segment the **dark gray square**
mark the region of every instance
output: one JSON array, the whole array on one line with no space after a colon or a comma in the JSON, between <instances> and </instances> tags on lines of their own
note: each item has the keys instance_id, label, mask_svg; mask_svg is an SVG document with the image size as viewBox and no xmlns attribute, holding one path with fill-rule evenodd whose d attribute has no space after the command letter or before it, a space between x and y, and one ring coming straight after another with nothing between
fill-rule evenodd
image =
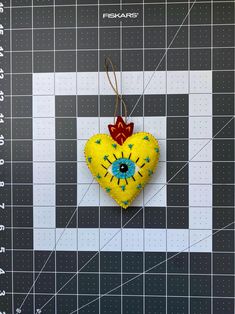
<instances>
[{"instance_id":1,"label":"dark gray square","mask_svg":"<svg viewBox=\"0 0 235 314\"><path fill-rule=\"evenodd\" d=\"M234 229L235 225L233 222L234 222L234 215L235 215L233 207L224 207L226 208L220 207L216 207L214 208L213 209L213 229L222 229L222 228L227 230L232 229Z\"/></svg>"},{"instance_id":2,"label":"dark gray square","mask_svg":"<svg viewBox=\"0 0 235 314\"><path fill-rule=\"evenodd\" d=\"M121 226L121 215L120 208L118 207L110 207L106 206L104 207L100 207L100 227L103 228L120 228Z\"/></svg>"},{"instance_id":3,"label":"dark gray square","mask_svg":"<svg viewBox=\"0 0 235 314\"><path fill-rule=\"evenodd\" d=\"M13 117L32 117L32 96L23 96L19 97L12 97L12 105Z\"/></svg>"},{"instance_id":4,"label":"dark gray square","mask_svg":"<svg viewBox=\"0 0 235 314\"><path fill-rule=\"evenodd\" d=\"M190 12L190 23L193 24L211 24L211 4L209 3L195 3L193 7Z\"/></svg>"},{"instance_id":5,"label":"dark gray square","mask_svg":"<svg viewBox=\"0 0 235 314\"><path fill-rule=\"evenodd\" d=\"M234 115L234 95L230 94L213 94L213 115Z\"/></svg>"},{"instance_id":6,"label":"dark gray square","mask_svg":"<svg viewBox=\"0 0 235 314\"><path fill-rule=\"evenodd\" d=\"M6 204L10 204L12 203L11 200L11 186L6 186L2 187L0 191L0 196L2 200L3 198Z\"/></svg>"},{"instance_id":7,"label":"dark gray square","mask_svg":"<svg viewBox=\"0 0 235 314\"><path fill-rule=\"evenodd\" d=\"M76 117L76 96L56 96L55 99L55 111L56 117Z\"/></svg>"},{"instance_id":8,"label":"dark gray square","mask_svg":"<svg viewBox=\"0 0 235 314\"><path fill-rule=\"evenodd\" d=\"M119 49L121 45L120 29L118 28L101 28L100 31L100 48L103 49Z\"/></svg>"},{"instance_id":9,"label":"dark gray square","mask_svg":"<svg viewBox=\"0 0 235 314\"><path fill-rule=\"evenodd\" d=\"M130 11L130 7L129 2L132 1L131 8L132 9L131 12L134 12L138 14L139 15L135 18L126 18L122 19L123 26L130 26L134 27L141 26L142 28L143 22L143 6L141 2L140 4L137 2L132 0L128 0L127 3L127 5L123 4L122 7L121 13L129 13ZM120 5L118 8L118 12L120 12Z\"/></svg>"},{"instance_id":10,"label":"dark gray square","mask_svg":"<svg viewBox=\"0 0 235 314\"><path fill-rule=\"evenodd\" d=\"M27 293L27 286L31 286L33 283L33 274L28 272L15 272L13 278L13 282L15 293ZM22 282L26 283L24 284L26 285L22 285Z\"/></svg>"},{"instance_id":11,"label":"dark gray square","mask_svg":"<svg viewBox=\"0 0 235 314\"><path fill-rule=\"evenodd\" d=\"M123 313L134 314L142 314L143 312L143 297L141 296L123 296Z\"/></svg>"},{"instance_id":12,"label":"dark gray square","mask_svg":"<svg viewBox=\"0 0 235 314\"><path fill-rule=\"evenodd\" d=\"M211 68L211 49L190 49L190 69L193 70L210 70Z\"/></svg>"},{"instance_id":13,"label":"dark gray square","mask_svg":"<svg viewBox=\"0 0 235 314\"><path fill-rule=\"evenodd\" d=\"M101 50L100 53L100 66L99 71L105 71L104 65L104 61L106 57L109 57L112 61L115 67L116 72L117 71L120 71L120 51L118 50Z\"/></svg>"},{"instance_id":14,"label":"dark gray square","mask_svg":"<svg viewBox=\"0 0 235 314\"><path fill-rule=\"evenodd\" d=\"M16 118L12 120L12 128L13 132L12 137L15 139L31 139L32 137L32 119L27 118L23 119L22 118L18 119Z\"/></svg>"},{"instance_id":15,"label":"dark gray square","mask_svg":"<svg viewBox=\"0 0 235 314\"><path fill-rule=\"evenodd\" d=\"M234 22L234 2L224 2L226 1L219 3L214 3L213 6L213 20L214 24L233 24Z\"/></svg>"},{"instance_id":16,"label":"dark gray square","mask_svg":"<svg viewBox=\"0 0 235 314\"><path fill-rule=\"evenodd\" d=\"M210 47L211 45L211 27L209 26L191 26L190 29L190 47Z\"/></svg>"},{"instance_id":17,"label":"dark gray square","mask_svg":"<svg viewBox=\"0 0 235 314\"><path fill-rule=\"evenodd\" d=\"M101 95L100 98L100 115L103 117L113 117L114 113L115 96L113 95ZM94 107L97 102L97 100L93 95L92 101L90 106ZM118 108L118 114L120 114L120 110ZM84 103L86 98L88 97L84 97ZM87 105L88 107L88 104ZM97 107L97 104L96 105Z\"/></svg>"},{"instance_id":18,"label":"dark gray square","mask_svg":"<svg viewBox=\"0 0 235 314\"><path fill-rule=\"evenodd\" d=\"M234 301L233 299L219 298L214 298L213 301L213 314L234 314Z\"/></svg>"},{"instance_id":19,"label":"dark gray square","mask_svg":"<svg viewBox=\"0 0 235 314\"><path fill-rule=\"evenodd\" d=\"M76 7L72 6L58 6L60 7L55 7L55 26L58 27L75 27L76 25ZM68 5L67 0L65 4L65 1L64 4ZM78 19L78 24L79 22L79 17Z\"/></svg>"},{"instance_id":20,"label":"dark gray square","mask_svg":"<svg viewBox=\"0 0 235 314\"><path fill-rule=\"evenodd\" d=\"M7 73L11 72L10 70L11 64L10 60L11 56L11 52L5 52L3 56L1 58L1 66L4 70ZM13 51L12 54L13 56Z\"/></svg>"},{"instance_id":21,"label":"dark gray square","mask_svg":"<svg viewBox=\"0 0 235 314\"><path fill-rule=\"evenodd\" d=\"M11 165L8 163L3 163L5 164L1 165L0 172L0 176L6 185L6 183L11 183ZM4 220L3 214L2 212L0 217L0 219Z\"/></svg>"},{"instance_id":22,"label":"dark gray square","mask_svg":"<svg viewBox=\"0 0 235 314\"><path fill-rule=\"evenodd\" d=\"M222 185L214 185L213 188L213 205L216 206L234 206L234 185L224 185L220 184Z\"/></svg>"},{"instance_id":23,"label":"dark gray square","mask_svg":"<svg viewBox=\"0 0 235 314\"><path fill-rule=\"evenodd\" d=\"M172 4L168 4L167 7L167 24L172 25L180 25L183 23L184 25L188 23L187 12L188 14L188 4L178 4L174 3Z\"/></svg>"},{"instance_id":24,"label":"dark gray square","mask_svg":"<svg viewBox=\"0 0 235 314\"><path fill-rule=\"evenodd\" d=\"M232 276L213 276L213 295L219 297L234 297L234 277Z\"/></svg>"},{"instance_id":25,"label":"dark gray square","mask_svg":"<svg viewBox=\"0 0 235 314\"><path fill-rule=\"evenodd\" d=\"M33 227L33 208L28 206L27 207L23 205L22 207L18 206L13 208L13 226L16 227L23 228L21 227L29 228Z\"/></svg>"},{"instance_id":26,"label":"dark gray square","mask_svg":"<svg viewBox=\"0 0 235 314\"><path fill-rule=\"evenodd\" d=\"M40 271L44 265L45 264L44 272L45 271L55 271L55 254L53 251L52 254L48 251L34 251L35 261L35 269L36 271Z\"/></svg>"},{"instance_id":27,"label":"dark gray square","mask_svg":"<svg viewBox=\"0 0 235 314\"><path fill-rule=\"evenodd\" d=\"M78 298L79 305L80 307L84 305L84 306L87 305L87 303L91 303L87 306L86 306L86 310L89 309L89 311L93 312L94 313L99 313L100 307L100 305L98 299L97 300L98 295L94 295L94 296L87 294L89 295L79 295ZM80 2L84 0L79 0ZM88 0L91 1L93 0Z\"/></svg>"},{"instance_id":28,"label":"dark gray square","mask_svg":"<svg viewBox=\"0 0 235 314\"><path fill-rule=\"evenodd\" d=\"M78 207L78 228L98 228L99 226L99 207Z\"/></svg>"},{"instance_id":29,"label":"dark gray square","mask_svg":"<svg viewBox=\"0 0 235 314\"><path fill-rule=\"evenodd\" d=\"M234 136L234 119L233 119L229 117L216 117L214 118L213 119L213 136L217 138L233 138Z\"/></svg>"},{"instance_id":30,"label":"dark gray square","mask_svg":"<svg viewBox=\"0 0 235 314\"><path fill-rule=\"evenodd\" d=\"M210 274L211 272L211 254L209 253L197 253L191 252L190 255L190 272L193 274Z\"/></svg>"},{"instance_id":31,"label":"dark gray square","mask_svg":"<svg viewBox=\"0 0 235 314\"><path fill-rule=\"evenodd\" d=\"M32 205L33 203L33 186L31 185L14 185L13 190L13 199L14 205Z\"/></svg>"},{"instance_id":32,"label":"dark gray square","mask_svg":"<svg viewBox=\"0 0 235 314\"><path fill-rule=\"evenodd\" d=\"M77 211L76 207L68 206L70 207L65 207L59 206L61 207L56 207L56 228L77 228Z\"/></svg>"},{"instance_id":33,"label":"dark gray square","mask_svg":"<svg viewBox=\"0 0 235 314\"><path fill-rule=\"evenodd\" d=\"M78 20L77 26L80 27L87 27L98 26L98 7L97 5L95 6L78 6L77 9L77 22Z\"/></svg>"},{"instance_id":34,"label":"dark gray square","mask_svg":"<svg viewBox=\"0 0 235 314\"><path fill-rule=\"evenodd\" d=\"M77 111L78 117L97 117L98 115L98 97L96 96L87 95L85 96L77 96ZM101 113L100 113L102 117L102 114L103 102L101 99L101 105L100 103L101 108L100 109Z\"/></svg>"},{"instance_id":35,"label":"dark gray square","mask_svg":"<svg viewBox=\"0 0 235 314\"><path fill-rule=\"evenodd\" d=\"M99 274L80 274L82 273L78 274L78 281L79 283L78 288L79 294L89 294L87 295L94 294L98 294L99 292Z\"/></svg>"},{"instance_id":36,"label":"dark gray square","mask_svg":"<svg viewBox=\"0 0 235 314\"><path fill-rule=\"evenodd\" d=\"M49 72L54 72L54 52L35 52L33 53L34 57L34 62L33 66L34 66L33 72L40 73L40 72L44 73Z\"/></svg>"},{"instance_id":37,"label":"dark gray square","mask_svg":"<svg viewBox=\"0 0 235 314\"><path fill-rule=\"evenodd\" d=\"M4 91L4 95L10 95L11 93L11 78L16 76L17 75L19 74L13 74L12 76L9 74L5 74L3 78L2 80L1 78L1 90Z\"/></svg>"},{"instance_id":38,"label":"dark gray square","mask_svg":"<svg viewBox=\"0 0 235 314\"><path fill-rule=\"evenodd\" d=\"M114 272L120 272L121 270L121 252L102 252L101 250L100 255L100 271L103 272L109 272L107 273Z\"/></svg>"},{"instance_id":39,"label":"dark gray square","mask_svg":"<svg viewBox=\"0 0 235 314\"><path fill-rule=\"evenodd\" d=\"M16 29L23 28L31 28L32 26L32 10L29 6L29 8L25 7L20 7L16 8L12 8L12 28L18 28Z\"/></svg>"},{"instance_id":40,"label":"dark gray square","mask_svg":"<svg viewBox=\"0 0 235 314\"><path fill-rule=\"evenodd\" d=\"M170 206L187 206L188 204L188 186L186 185L168 185L167 188L167 205Z\"/></svg>"},{"instance_id":41,"label":"dark gray square","mask_svg":"<svg viewBox=\"0 0 235 314\"><path fill-rule=\"evenodd\" d=\"M77 30L77 48L80 49L97 49L98 47L98 29L96 28L83 28Z\"/></svg>"},{"instance_id":42,"label":"dark gray square","mask_svg":"<svg viewBox=\"0 0 235 314\"><path fill-rule=\"evenodd\" d=\"M221 162L214 162L213 165L213 183L229 183L233 184L234 180L234 163L232 162L225 162L227 163Z\"/></svg>"},{"instance_id":43,"label":"dark gray square","mask_svg":"<svg viewBox=\"0 0 235 314\"><path fill-rule=\"evenodd\" d=\"M122 278L123 282L127 282L123 287L123 295L143 295L143 275L141 275L136 278L133 278L137 276L136 275L130 274L122 274Z\"/></svg>"},{"instance_id":44,"label":"dark gray square","mask_svg":"<svg viewBox=\"0 0 235 314\"><path fill-rule=\"evenodd\" d=\"M188 164L187 164L180 162L167 162L167 182L174 183L188 183Z\"/></svg>"},{"instance_id":45,"label":"dark gray square","mask_svg":"<svg viewBox=\"0 0 235 314\"><path fill-rule=\"evenodd\" d=\"M166 226L166 208L164 207L145 207L144 212L144 227L147 228L165 228Z\"/></svg>"},{"instance_id":46,"label":"dark gray square","mask_svg":"<svg viewBox=\"0 0 235 314\"><path fill-rule=\"evenodd\" d=\"M183 208L177 207L168 207L167 210L167 228L171 229L188 229L189 225L189 214L188 207L181 207Z\"/></svg>"},{"instance_id":47,"label":"dark gray square","mask_svg":"<svg viewBox=\"0 0 235 314\"><path fill-rule=\"evenodd\" d=\"M234 68L234 49L230 48L214 48L213 51L213 69L216 70L230 70Z\"/></svg>"},{"instance_id":48,"label":"dark gray square","mask_svg":"<svg viewBox=\"0 0 235 314\"><path fill-rule=\"evenodd\" d=\"M184 117L167 117L167 138L188 138L188 118Z\"/></svg>"},{"instance_id":49,"label":"dark gray square","mask_svg":"<svg viewBox=\"0 0 235 314\"><path fill-rule=\"evenodd\" d=\"M34 50L53 50L54 48L54 30L52 29L43 29L37 30L37 29L33 31L33 46Z\"/></svg>"},{"instance_id":50,"label":"dark gray square","mask_svg":"<svg viewBox=\"0 0 235 314\"><path fill-rule=\"evenodd\" d=\"M121 285L121 274L102 274L101 272L100 277L100 290L103 295L111 290L112 290L112 294L119 294L119 296L121 292L121 288L119 286ZM120 288L114 289L117 287L119 287Z\"/></svg>"},{"instance_id":51,"label":"dark gray square","mask_svg":"<svg viewBox=\"0 0 235 314\"><path fill-rule=\"evenodd\" d=\"M77 71L80 72L97 72L98 70L98 52L96 51L78 51L77 54Z\"/></svg>"},{"instance_id":52,"label":"dark gray square","mask_svg":"<svg viewBox=\"0 0 235 314\"><path fill-rule=\"evenodd\" d=\"M122 65L122 70L125 71L142 71L143 69L143 51L139 50L135 50L129 49L131 50L123 50L122 54L122 58L123 62Z\"/></svg>"},{"instance_id":53,"label":"dark gray square","mask_svg":"<svg viewBox=\"0 0 235 314\"><path fill-rule=\"evenodd\" d=\"M18 31L12 31L12 50L15 51L19 51L32 50L32 31L30 30L22 30ZM6 47L5 48L6 50Z\"/></svg>"},{"instance_id":54,"label":"dark gray square","mask_svg":"<svg viewBox=\"0 0 235 314\"><path fill-rule=\"evenodd\" d=\"M59 290L61 294L73 294L77 291L77 277L70 273L56 273L56 287L57 291ZM73 310L76 305L77 298L73 295L73 296L70 295L70 301L69 305L62 304L62 301L61 304L62 308L60 307L60 313L64 313L61 310L62 310L63 306L66 310L70 309ZM57 304L59 303L57 297ZM68 300L67 297L66 300Z\"/></svg>"},{"instance_id":55,"label":"dark gray square","mask_svg":"<svg viewBox=\"0 0 235 314\"><path fill-rule=\"evenodd\" d=\"M167 253L167 259L168 257L167 266L167 272L173 274L186 273L187 275L188 271L188 254L183 252L176 255L174 254L176 253Z\"/></svg>"},{"instance_id":56,"label":"dark gray square","mask_svg":"<svg viewBox=\"0 0 235 314\"><path fill-rule=\"evenodd\" d=\"M124 27L122 30L122 46L124 49L127 48L142 48L143 46L143 28L138 27L132 28L129 27L127 28Z\"/></svg>"},{"instance_id":57,"label":"dark gray square","mask_svg":"<svg viewBox=\"0 0 235 314\"><path fill-rule=\"evenodd\" d=\"M11 120L9 119L3 120L5 122L3 123L2 123L1 127L1 131L4 137L4 139L6 139L10 140L12 136L10 135L12 134L11 131ZM5 145L5 142L4 143Z\"/></svg>"},{"instance_id":58,"label":"dark gray square","mask_svg":"<svg viewBox=\"0 0 235 314\"><path fill-rule=\"evenodd\" d=\"M144 51L144 70L147 71L165 71L166 67L166 61L165 50L159 50L161 49L155 50L150 50L148 49Z\"/></svg>"},{"instance_id":59,"label":"dark gray square","mask_svg":"<svg viewBox=\"0 0 235 314\"><path fill-rule=\"evenodd\" d=\"M50 272L44 273L42 272L38 278L37 282L35 284L35 292L39 294L42 293L52 293L54 292L56 288L55 287L55 273L48 273ZM36 276L39 274L35 273Z\"/></svg>"},{"instance_id":60,"label":"dark gray square","mask_svg":"<svg viewBox=\"0 0 235 314\"><path fill-rule=\"evenodd\" d=\"M33 271L33 252L31 251L22 251L14 250L13 255L14 270L17 271ZM24 260L24 263L22 263L22 260Z\"/></svg>"},{"instance_id":61,"label":"dark gray square","mask_svg":"<svg viewBox=\"0 0 235 314\"><path fill-rule=\"evenodd\" d=\"M77 144L75 140L57 140L56 143L56 160L59 161L68 161L66 160L73 161L77 161Z\"/></svg>"},{"instance_id":62,"label":"dark gray square","mask_svg":"<svg viewBox=\"0 0 235 314\"><path fill-rule=\"evenodd\" d=\"M230 92L230 93L234 92L234 71L213 71L213 92L220 92L218 93Z\"/></svg>"},{"instance_id":63,"label":"dark gray square","mask_svg":"<svg viewBox=\"0 0 235 314\"><path fill-rule=\"evenodd\" d=\"M69 283L65 288L61 289L61 293L67 294L66 295L66 303L63 295L58 294L56 298L57 305L56 306L56 310L57 314L62 314L67 312L65 311L71 312L78 308L77 297L78 296L74 295L76 292L77 286L76 288L77 279L75 276ZM62 284L62 285L66 283L71 277L73 275L67 276L63 276L66 278L62 279L65 281L61 281L61 277L65 274L57 274L57 282ZM59 285L57 285L57 289L59 289ZM73 295L69 295L70 292ZM51 310L51 312L53 311L55 310Z\"/></svg>"},{"instance_id":64,"label":"dark gray square","mask_svg":"<svg viewBox=\"0 0 235 314\"><path fill-rule=\"evenodd\" d=\"M31 73L32 71L32 53L28 52L19 52L17 53L13 52L12 55L12 72L15 73Z\"/></svg>"},{"instance_id":65,"label":"dark gray square","mask_svg":"<svg viewBox=\"0 0 235 314\"><path fill-rule=\"evenodd\" d=\"M213 256L213 272L216 274L233 274L234 272L234 254L232 253L214 253Z\"/></svg>"},{"instance_id":66,"label":"dark gray square","mask_svg":"<svg viewBox=\"0 0 235 314\"><path fill-rule=\"evenodd\" d=\"M188 95L180 94L182 95L174 94L170 94L172 95L167 95L167 115L170 116L187 116L188 114Z\"/></svg>"},{"instance_id":67,"label":"dark gray square","mask_svg":"<svg viewBox=\"0 0 235 314\"><path fill-rule=\"evenodd\" d=\"M56 182L59 183L77 183L77 163L65 163L59 162L61 163L56 163Z\"/></svg>"},{"instance_id":68,"label":"dark gray square","mask_svg":"<svg viewBox=\"0 0 235 314\"><path fill-rule=\"evenodd\" d=\"M223 230L219 232L218 232L213 235L213 251L222 252L234 252L234 231L232 230Z\"/></svg>"},{"instance_id":69,"label":"dark gray square","mask_svg":"<svg viewBox=\"0 0 235 314\"><path fill-rule=\"evenodd\" d=\"M206 314L206 313L209 314L211 313L211 309L212 305L211 298L207 298L203 297L202 298L198 297L196 298L190 298L190 312L196 314L201 314L202 312Z\"/></svg>"},{"instance_id":70,"label":"dark gray square","mask_svg":"<svg viewBox=\"0 0 235 314\"><path fill-rule=\"evenodd\" d=\"M166 114L166 104L165 95L144 95L144 116L165 116Z\"/></svg>"},{"instance_id":71,"label":"dark gray square","mask_svg":"<svg viewBox=\"0 0 235 314\"><path fill-rule=\"evenodd\" d=\"M185 49L169 49L167 53L167 69L170 71L187 70L188 68L188 51Z\"/></svg>"},{"instance_id":72,"label":"dark gray square","mask_svg":"<svg viewBox=\"0 0 235 314\"><path fill-rule=\"evenodd\" d=\"M166 5L157 3L158 4L145 4L144 9L144 21L145 25L165 25L165 16L166 18L165 11L165 6Z\"/></svg>"},{"instance_id":73,"label":"dark gray square","mask_svg":"<svg viewBox=\"0 0 235 314\"><path fill-rule=\"evenodd\" d=\"M77 252L65 251L56 251L56 268L57 272L75 272L78 270L77 267Z\"/></svg>"},{"instance_id":74,"label":"dark gray square","mask_svg":"<svg viewBox=\"0 0 235 314\"><path fill-rule=\"evenodd\" d=\"M101 313L110 313L117 314L121 313L122 309L121 308L121 297L119 296L106 296L101 299L100 310L101 308Z\"/></svg>"},{"instance_id":75,"label":"dark gray square","mask_svg":"<svg viewBox=\"0 0 235 314\"><path fill-rule=\"evenodd\" d=\"M12 151L13 157L12 155L12 160L17 161L32 161L32 141L13 141L12 144Z\"/></svg>"},{"instance_id":76,"label":"dark gray square","mask_svg":"<svg viewBox=\"0 0 235 314\"><path fill-rule=\"evenodd\" d=\"M58 72L75 72L76 70L76 52L74 51L56 51L55 54L55 71Z\"/></svg>"},{"instance_id":77,"label":"dark gray square","mask_svg":"<svg viewBox=\"0 0 235 314\"><path fill-rule=\"evenodd\" d=\"M146 274L145 277L145 294L148 295L165 295L166 291L166 277L165 275L153 274Z\"/></svg>"},{"instance_id":78,"label":"dark gray square","mask_svg":"<svg viewBox=\"0 0 235 314\"><path fill-rule=\"evenodd\" d=\"M77 205L77 186L75 185L58 185L56 189L56 204L59 205Z\"/></svg>"},{"instance_id":79,"label":"dark gray square","mask_svg":"<svg viewBox=\"0 0 235 314\"><path fill-rule=\"evenodd\" d=\"M210 296L211 294L211 278L210 276L196 275L191 275L190 278L190 295L195 296Z\"/></svg>"},{"instance_id":80,"label":"dark gray square","mask_svg":"<svg viewBox=\"0 0 235 314\"><path fill-rule=\"evenodd\" d=\"M14 163L13 166L13 182L16 183L32 183L33 174L32 173L32 163Z\"/></svg>"},{"instance_id":81,"label":"dark gray square","mask_svg":"<svg viewBox=\"0 0 235 314\"><path fill-rule=\"evenodd\" d=\"M234 161L234 141L232 140L224 140L217 139L213 140L213 160L216 161Z\"/></svg>"},{"instance_id":82,"label":"dark gray square","mask_svg":"<svg viewBox=\"0 0 235 314\"><path fill-rule=\"evenodd\" d=\"M144 47L147 48L165 48L165 28L163 27L159 27L155 28L151 27L148 27L144 28Z\"/></svg>"},{"instance_id":83,"label":"dark gray square","mask_svg":"<svg viewBox=\"0 0 235 314\"><path fill-rule=\"evenodd\" d=\"M166 298L164 297L150 297L146 296L145 299L145 313L152 314L157 313L161 314L165 314L166 312Z\"/></svg>"},{"instance_id":84,"label":"dark gray square","mask_svg":"<svg viewBox=\"0 0 235 314\"><path fill-rule=\"evenodd\" d=\"M225 25L221 26L213 26L213 46L216 47L233 47L234 45L234 27L231 25Z\"/></svg>"},{"instance_id":85,"label":"dark gray square","mask_svg":"<svg viewBox=\"0 0 235 314\"><path fill-rule=\"evenodd\" d=\"M146 273L165 273L166 271L166 253L158 252L146 252L145 255L145 269Z\"/></svg>"},{"instance_id":86,"label":"dark gray square","mask_svg":"<svg viewBox=\"0 0 235 314\"><path fill-rule=\"evenodd\" d=\"M14 229L13 238L13 242L15 250L16 249L23 249L21 250L33 249L33 229Z\"/></svg>"},{"instance_id":87,"label":"dark gray square","mask_svg":"<svg viewBox=\"0 0 235 314\"><path fill-rule=\"evenodd\" d=\"M21 40L23 36L18 36L19 34L17 33L21 33L21 31L13 30L12 31L8 30L4 30L4 36L1 36L1 46L4 47L4 50L9 52L11 50L10 43L12 37L12 47L16 47L18 51L20 50L24 50L22 45ZM24 32L29 32L26 30L24 30ZM14 38L16 41L15 43L13 40ZM12 36L11 38L11 33L9 32L12 32ZM27 50L31 50L29 49L24 49ZM11 49L13 50L15 50L16 49Z\"/></svg>"},{"instance_id":88,"label":"dark gray square","mask_svg":"<svg viewBox=\"0 0 235 314\"><path fill-rule=\"evenodd\" d=\"M76 139L76 118L56 118L56 138L59 139Z\"/></svg>"},{"instance_id":89,"label":"dark gray square","mask_svg":"<svg viewBox=\"0 0 235 314\"><path fill-rule=\"evenodd\" d=\"M174 27L168 26L167 31L167 42L168 48L188 48L189 42L189 27L185 26L181 26L180 31L178 27Z\"/></svg>"},{"instance_id":90,"label":"dark gray square","mask_svg":"<svg viewBox=\"0 0 235 314\"><path fill-rule=\"evenodd\" d=\"M177 296L187 296L188 292L188 276L184 275L168 275L167 278L167 293L170 297L170 295ZM179 298L176 299L179 300ZM182 313L184 312L179 312Z\"/></svg>"},{"instance_id":91,"label":"dark gray square","mask_svg":"<svg viewBox=\"0 0 235 314\"><path fill-rule=\"evenodd\" d=\"M66 29L56 29L55 34L55 46L56 50L67 50L76 49L76 30L74 29L64 28Z\"/></svg>"},{"instance_id":92,"label":"dark gray square","mask_svg":"<svg viewBox=\"0 0 235 314\"><path fill-rule=\"evenodd\" d=\"M170 161L187 161L188 159L188 141L186 140L167 140L167 160Z\"/></svg>"},{"instance_id":93,"label":"dark gray square","mask_svg":"<svg viewBox=\"0 0 235 314\"><path fill-rule=\"evenodd\" d=\"M123 252L122 255L122 269L123 273L139 273L143 272L143 253L141 252Z\"/></svg>"},{"instance_id":94,"label":"dark gray square","mask_svg":"<svg viewBox=\"0 0 235 314\"><path fill-rule=\"evenodd\" d=\"M129 228L143 228L143 208L139 207L129 207L129 210L127 211L123 211L122 216L122 227Z\"/></svg>"},{"instance_id":95,"label":"dark gray square","mask_svg":"<svg viewBox=\"0 0 235 314\"><path fill-rule=\"evenodd\" d=\"M53 7L39 6L38 8L36 5L33 9L33 18L34 28L49 28L54 26L54 16Z\"/></svg>"}]
</instances>

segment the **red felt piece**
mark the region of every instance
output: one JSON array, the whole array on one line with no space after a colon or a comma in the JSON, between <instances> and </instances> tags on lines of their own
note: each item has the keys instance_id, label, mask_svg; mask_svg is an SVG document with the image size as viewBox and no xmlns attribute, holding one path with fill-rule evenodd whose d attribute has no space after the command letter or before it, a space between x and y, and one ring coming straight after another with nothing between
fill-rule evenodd
<instances>
[{"instance_id":1,"label":"red felt piece","mask_svg":"<svg viewBox=\"0 0 235 314\"><path fill-rule=\"evenodd\" d=\"M132 122L128 124L126 124L121 116L118 116L115 124L114 125L110 124L108 126L111 137L120 145L122 145L125 141L126 139L132 135L134 126L134 123Z\"/></svg>"}]
</instances>

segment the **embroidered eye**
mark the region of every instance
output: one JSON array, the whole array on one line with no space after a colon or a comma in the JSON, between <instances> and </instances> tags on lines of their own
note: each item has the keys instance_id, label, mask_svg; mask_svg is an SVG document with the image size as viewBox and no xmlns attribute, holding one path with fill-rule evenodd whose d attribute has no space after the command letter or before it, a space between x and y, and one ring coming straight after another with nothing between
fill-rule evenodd
<instances>
[{"instance_id":1,"label":"embroidered eye","mask_svg":"<svg viewBox=\"0 0 235 314\"><path fill-rule=\"evenodd\" d=\"M114 178L117 178L117 183L119 186L120 180L125 180L125 183L128 184L128 180L130 177L134 181L136 181L135 176L137 174L141 177L143 176L140 171L141 169L145 164L145 163L140 166L136 165L139 160L139 158L136 159L136 161L131 160L131 153L128 158L125 158L122 151L120 159L114 154L113 153L114 161L110 156L106 155L104 156L104 160L109 163L109 167L103 164L102 165L103 168L107 170L104 176L105 177L110 174L110 182L112 182Z\"/></svg>"},{"instance_id":2,"label":"embroidered eye","mask_svg":"<svg viewBox=\"0 0 235 314\"><path fill-rule=\"evenodd\" d=\"M119 158L118 160L114 161L110 167L109 167L108 171L112 174L117 178L119 179L123 179L132 177L135 173L138 166L132 161L130 159L124 158Z\"/></svg>"}]
</instances>

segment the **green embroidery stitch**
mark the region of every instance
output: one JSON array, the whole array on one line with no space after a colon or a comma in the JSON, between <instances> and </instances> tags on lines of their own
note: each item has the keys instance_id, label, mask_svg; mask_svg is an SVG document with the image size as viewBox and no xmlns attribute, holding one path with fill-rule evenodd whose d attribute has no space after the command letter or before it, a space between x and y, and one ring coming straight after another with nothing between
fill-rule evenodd
<instances>
[{"instance_id":1,"label":"green embroidery stitch","mask_svg":"<svg viewBox=\"0 0 235 314\"><path fill-rule=\"evenodd\" d=\"M123 185L119 187L123 190L121 191L125 191L126 187L127 186Z\"/></svg>"},{"instance_id":2,"label":"green embroidery stitch","mask_svg":"<svg viewBox=\"0 0 235 314\"><path fill-rule=\"evenodd\" d=\"M88 157L87 159L90 164L92 160L92 157Z\"/></svg>"},{"instance_id":3,"label":"green embroidery stitch","mask_svg":"<svg viewBox=\"0 0 235 314\"><path fill-rule=\"evenodd\" d=\"M133 144L130 144L128 146L131 150L133 146Z\"/></svg>"},{"instance_id":4,"label":"green embroidery stitch","mask_svg":"<svg viewBox=\"0 0 235 314\"><path fill-rule=\"evenodd\" d=\"M97 139L99 140L95 140L97 141L94 143L99 144L101 143L101 139Z\"/></svg>"},{"instance_id":5,"label":"green embroidery stitch","mask_svg":"<svg viewBox=\"0 0 235 314\"><path fill-rule=\"evenodd\" d=\"M148 157L147 156L144 160L149 163L150 162L150 158Z\"/></svg>"}]
</instances>

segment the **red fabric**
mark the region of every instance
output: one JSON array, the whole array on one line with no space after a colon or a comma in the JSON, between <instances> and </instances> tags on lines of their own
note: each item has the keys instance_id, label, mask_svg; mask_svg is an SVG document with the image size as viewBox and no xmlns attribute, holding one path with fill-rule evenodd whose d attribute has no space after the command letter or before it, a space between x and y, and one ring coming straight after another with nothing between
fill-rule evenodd
<instances>
[{"instance_id":1,"label":"red fabric","mask_svg":"<svg viewBox=\"0 0 235 314\"><path fill-rule=\"evenodd\" d=\"M122 145L125 141L126 139L132 135L134 126L134 123L132 122L128 124L125 123L121 116L118 116L115 124L114 125L110 124L108 126L111 137L120 145Z\"/></svg>"}]
</instances>

